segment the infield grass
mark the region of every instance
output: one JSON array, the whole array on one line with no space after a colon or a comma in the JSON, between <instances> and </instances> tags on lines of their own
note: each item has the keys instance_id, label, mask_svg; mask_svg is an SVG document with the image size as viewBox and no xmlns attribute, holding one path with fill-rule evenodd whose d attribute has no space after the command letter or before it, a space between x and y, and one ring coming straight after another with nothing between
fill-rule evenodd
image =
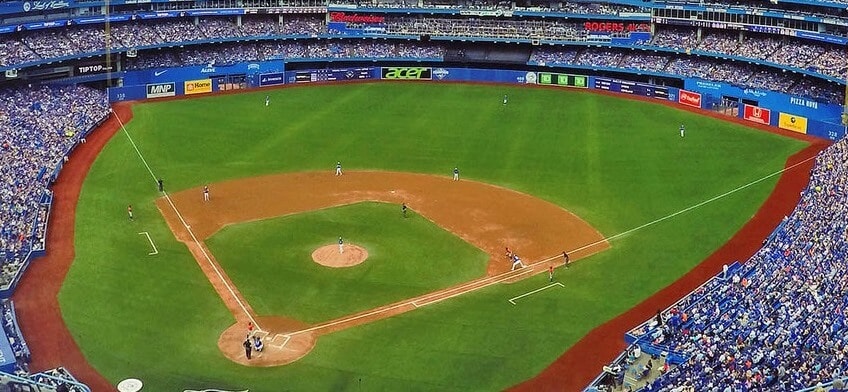
<instances>
[{"instance_id":1,"label":"infield grass","mask_svg":"<svg viewBox=\"0 0 848 392\"><path fill-rule=\"evenodd\" d=\"M76 258L59 296L64 318L89 361L114 383L126 377L140 377L151 392L211 388L258 391L415 390L499 390L533 376L595 326L619 314L681 276L726 241L751 216L773 188L777 177L612 241L612 249L579 262L557 276L567 287L547 290L511 306L507 299L547 284L543 276L508 285L498 285L385 320L321 337L314 351L296 363L280 368L246 368L227 361L216 349L218 334L234 322L184 246L177 242L155 208L156 186L123 134L118 134L102 152L85 182L76 220ZM282 89L137 105L133 121L126 125L154 171L172 191L228 179L280 172L333 169L339 159L346 168L418 172L449 176L453 166L459 166L463 176L532 194L576 213L609 237L694 205L780 170L787 156L801 149L805 143L663 106L576 91L497 86L384 83ZM282 251L264 242L243 251L257 257ZM139 232L149 231L161 254L147 257L147 241ZM279 285L298 284L298 276L277 275ZM126 204L136 207L136 222L126 221ZM678 137L677 126L686 124L687 137ZM271 95L271 107L264 107L264 95ZM510 98L506 108L500 103L504 93ZM350 298L351 307L366 304Z\"/></svg>"},{"instance_id":2,"label":"infield grass","mask_svg":"<svg viewBox=\"0 0 848 392\"><path fill-rule=\"evenodd\" d=\"M272 219L227 226L205 241L218 261L255 310L262 315L280 315L311 323L326 321L424 294L484 276L489 256L485 253L415 213L409 213L407 219L401 216L399 206L383 203L359 203ZM334 244L336 234L343 234L348 244L355 244L369 251L369 258L361 264L345 268L333 268L320 265L312 260L310 253L321 246Z\"/></svg>"}]
</instances>

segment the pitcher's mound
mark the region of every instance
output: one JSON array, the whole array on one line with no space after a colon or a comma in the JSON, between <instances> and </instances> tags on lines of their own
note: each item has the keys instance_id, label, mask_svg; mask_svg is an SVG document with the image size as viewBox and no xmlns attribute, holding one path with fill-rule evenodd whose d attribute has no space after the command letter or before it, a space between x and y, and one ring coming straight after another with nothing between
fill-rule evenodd
<instances>
[{"instance_id":1,"label":"pitcher's mound","mask_svg":"<svg viewBox=\"0 0 848 392\"><path fill-rule=\"evenodd\" d=\"M349 267L360 264L366 260L368 256L367 250L359 246L352 244L344 244L343 252L339 252L339 246L336 244L323 246L315 250L312 254L312 259L317 263L325 266L334 268Z\"/></svg>"}]
</instances>

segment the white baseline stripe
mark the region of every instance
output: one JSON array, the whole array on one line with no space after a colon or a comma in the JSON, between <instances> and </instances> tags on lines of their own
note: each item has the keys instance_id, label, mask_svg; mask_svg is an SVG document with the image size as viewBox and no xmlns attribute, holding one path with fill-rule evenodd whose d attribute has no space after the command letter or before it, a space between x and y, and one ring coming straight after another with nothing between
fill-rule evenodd
<instances>
[{"instance_id":1,"label":"white baseline stripe","mask_svg":"<svg viewBox=\"0 0 848 392\"><path fill-rule=\"evenodd\" d=\"M534 294L542 291L551 287L558 286L564 287L564 285L563 284L559 282L555 282L543 287L518 296L510 299L508 301L514 305L515 305L515 300Z\"/></svg>"},{"instance_id":2,"label":"white baseline stripe","mask_svg":"<svg viewBox=\"0 0 848 392\"><path fill-rule=\"evenodd\" d=\"M261 331L262 329L247 309L243 302L239 298L229 283L224 278L221 272L212 260L179 211L174 204L167 192L163 191L163 194L171 207L178 217L182 224L190 235L195 243L201 251L207 261L221 281L238 304L244 313L251 321L256 328ZM113 114L119 123L122 130L130 142L139 157L156 183L157 178L124 125L124 124L117 114L113 110Z\"/></svg>"},{"instance_id":3,"label":"white baseline stripe","mask_svg":"<svg viewBox=\"0 0 848 392\"><path fill-rule=\"evenodd\" d=\"M141 232L137 234L141 235L145 235L149 241L153 249L153 252L148 253L148 255L154 255L158 254L158 251L150 236L148 232L144 231L146 232Z\"/></svg>"}]
</instances>

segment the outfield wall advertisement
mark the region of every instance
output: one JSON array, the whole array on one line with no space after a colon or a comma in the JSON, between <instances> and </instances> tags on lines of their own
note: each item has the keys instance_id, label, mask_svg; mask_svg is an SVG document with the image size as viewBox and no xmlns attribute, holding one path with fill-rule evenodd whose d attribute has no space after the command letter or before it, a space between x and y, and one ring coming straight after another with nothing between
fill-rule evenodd
<instances>
[{"instance_id":1,"label":"outfield wall advertisement","mask_svg":"<svg viewBox=\"0 0 848 392\"><path fill-rule=\"evenodd\" d=\"M189 67L128 71L123 79L124 87L109 88L110 101L134 100L210 93L221 90L217 85L220 80L244 80L245 89L289 84L364 81L369 80L500 83L511 84L531 84L556 87L586 88L672 101L690 108L709 109L729 99L740 102L739 118L755 123L834 140L842 138L846 133L845 126L841 125L842 106L823 103L808 99L770 91L744 89L724 83L692 79L685 79L683 89L618 79L566 73L420 66L385 66L285 71L282 60L221 66Z\"/></svg>"},{"instance_id":2,"label":"outfield wall advertisement","mask_svg":"<svg viewBox=\"0 0 848 392\"><path fill-rule=\"evenodd\" d=\"M190 80L184 82L184 94L189 95L207 93L212 93L212 79L201 79L199 80Z\"/></svg>"},{"instance_id":3,"label":"outfield wall advertisement","mask_svg":"<svg viewBox=\"0 0 848 392\"><path fill-rule=\"evenodd\" d=\"M743 113L743 119L765 125L770 125L771 121L771 110L752 105L744 104Z\"/></svg>"}]
</instances>

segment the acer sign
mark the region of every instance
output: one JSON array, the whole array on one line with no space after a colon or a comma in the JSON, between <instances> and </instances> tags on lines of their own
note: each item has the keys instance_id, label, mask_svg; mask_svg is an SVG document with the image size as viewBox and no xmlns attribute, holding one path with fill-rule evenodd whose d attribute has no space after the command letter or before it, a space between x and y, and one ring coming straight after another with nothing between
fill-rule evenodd
<instances>
[{"instance_id":1,"label":"acer sign","mask_svg":"<svg viewBox=\"0 0 848 392\"><path fill-rule=\"evenodd\" d=\"M381 79L406 80L432 80L432 69L428 67L383 67L381 70Z\"/></svg>"},{"instance_id":2,"label":"acer sign","mask_svg":"<svg viewBox=\"0 0 848 392\"><path fill-rule=\"evenodd\" d=\"M771 113L769 109L759 107L745 104L743 111L743 118L749 121L755 122L760 124L769 125L770 123L770 117Z\"/></svg>"},{"instance_id":3,"label":"acer sign","mask_svg":"<svg viewBox=\"0 0 848 392\"><path fill-rule=\"evenodd\" d=\"M650 31L649 25L644 23L630 23L608 22L590 22L584 22L584 28L589 31L594 32L622 32L645 31Z\"/></svg>"},{"instance_id":4,"label":"acer sign","mask_svg":"<svg viewBox=\"0 0 848 392\"><path fill-rule=\"evenodd\" d=\"M350 14L343 12L330 12L329 14L331 22L357 23L372 24L381 24L385 22L385 17L381 16L373 15L368 15Z\"/></svg>"},{"instance_id":5,"label":"acer sign","mask_svg":"<svg viewBox=\"0 0 848 392\"><path fill-rule=\"evenodd\" d=\"M702 102L701 94L695 92L691 92L686 90L680 89L678 99L678 103L689 106L697 108L701 108Z\"/></svg>"}]
</instances>

